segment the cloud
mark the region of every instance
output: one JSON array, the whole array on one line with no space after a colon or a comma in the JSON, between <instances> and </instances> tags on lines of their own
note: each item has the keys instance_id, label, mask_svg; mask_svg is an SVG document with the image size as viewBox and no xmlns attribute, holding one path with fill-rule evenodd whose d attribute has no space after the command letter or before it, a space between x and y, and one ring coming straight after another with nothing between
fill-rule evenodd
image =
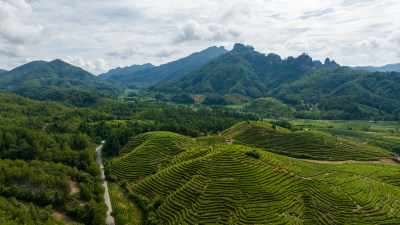
<instances>
[{"instance_id":1,"label":"cloud","mask_svg":"<svg viewBox=\"0 0 400 225\"><path fill-rule=\"evenodd\" d=\"M1 53L11 57L17 57L27 55L27 50L25 45L31 44L40 41L42 38L42 33L44 29L41 25L31 24L29 23L29 19L32 13L32 7L23 0L14 0L12 1L0 1L0 51Z\"/></svg>"},{"instance_id":2,"label":"cloud","mask_svg":"<svg viewBox=\"0 0 400 225\"><path fill-rule=\"evenodd\" d=\"M178 34L175 36L173 41L176 43L191 41L212 41L216 42L228 40L234 38L240 37L240 31L235 29L225 27L214 23L202 25L191 19L181 25L179 25L178 30Z\"/></svg>"},{"instance_id":3,"label":"cloud","mask_svg":"<svg viewBox=\"0 0 400 225\"><path fill-rule=\"evenodd\" d=\"M242 1L238 0L154 0L150 1L134 0L88 0L84 1L72 0L0 0L0 60L3 64L0 68L11 69L16 63L31 59L66 58L94 73L113 67L147 63L160 64L175 60L214 45L232 47L234 43L239 42L254 46L256 50L266 53L273 52L285 57L306 52L315 59L324 60L327 56L343 65L376 65L399 62L400 33L400 22L397 18L400 13L400 2L395 0L328 0L324 1L312 0L295 1L267 0Z\"/></svg>"},{"instance_id":4,"label":"cloud","mask_svg":"<svg viewBox=\"0 0 400 225\"><path fill-rule=\"evenodd\" d=\"M109 70L110 69L108 64L104 59L100 58L93 60L86 60L81 56L68 56L65 61L71 64L82 68L86 70L94 72L97 74L105 72Z\"/></svg>"}]
</instances>

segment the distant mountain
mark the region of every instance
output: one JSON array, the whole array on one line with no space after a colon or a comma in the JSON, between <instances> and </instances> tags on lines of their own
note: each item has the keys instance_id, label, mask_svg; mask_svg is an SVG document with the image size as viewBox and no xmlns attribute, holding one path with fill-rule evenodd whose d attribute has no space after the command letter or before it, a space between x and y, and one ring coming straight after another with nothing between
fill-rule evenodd
<instances>
[{"instance_id":1,"label":"distant mountain","mask_svg":"<svg viewBox=\"0 0 400 225\"><path fill-rule=\"evenodd\" d=\"M104 79L113 76L125 76L130 74L134 72L146 69L156 67L150 63L146 63L148 64L138 65L134 65L127 67L122 68L118 67L110 70L106 73L101 74L98 76Z\"/></svg>"},{"instance_id":2,"label":"distant mountain","mask_svg":"<svg viewBox=\"0 0 400 225\"><path fill-rule=\"evenodd\" d=\"M378 67L367 66L361 67L363 66L354 67L350 67L353 69L361 70L365 70L371 72L400 72L400 63L396 63L398 64L389 64L384 66Z\"/></svg>"},{"instance_id":3,"label":"distant mountain","mask_svg":"<svg viewBox=\"0 0 400 225\"><path fill-rule=\"evenodd\" d=\"M0 74L6 73L8 71L0 69Z\"/></svg>"},{"instance_id":4,"label":"distant mountain","mask_svg":"<svg viewBox=\"0 0 400 225\"><path fill-rule=\"evenodd\" d=\"M10 92L14 92L19 89L27 87L38 86L48 86L68 88L73 88L106 94L114 95L119 93L119 89L100 78L80 68L71 65L58 59L49 62L41 61L34 61L21 66L2 74L0 77L0 89Z\"/></svg>"},{"instance_id":5,"label":"distant mountain","mask_svg":"<svg viewBox=\"0 0 400 225\"><path fill-rule=\"evenodd\" d=\"M152 86L148 89L159 92L180 93L212 96L216 99L220 96L226 96L233 94L254 99L259 98L272 97L297 110L288 112L298 118L327 119L400 120L400 73L394 72L370 72L342 67L333 60L327 59L322 63L314 60L305 53L295 58L291 57L284 59L274 53L266 55L255 51L251 46L245 46L241 44L236 44L232 51L210 61L194 71L176 80ZM246 110L262 112L261 107L272 107L264 100L255 101L254 107L250 107Z\"/></svg>"},{"instance_id":6,"label":"distant mountain","mask_svg":"<svg viewBox=\"0 0 400 225\"><path fill-rule=\"evenodd\" d=\"M184 75L198 68L207 62L227 52L223 47L215 47L215 46L206 49L200 52L194 53L184 58L162 65L139 70L131 72L126 72L131 70L131 67L117 69L106 74L100 75L106 80L111 83L125 86L131 88L135 88L148 86L154 84L161 82L165 82L173 80L179 78ZM137 66L133 66L133 68L137 69Z\"/></svg>"},{"instance_id":7,"label":"distant mountain","mask_svg":"<svg viewBox=\"0 0 400 225\"><path fill-rule=\"evenodd\" d=\"M267 55L254 51L253 47L240 44L235 44L233 50L212 60L196 70L176 80L166 83L157 85L150 88L152 90L164 92L172 92L176 93L185 92L193 94L217 94L222 95L230 93L238 94L254 98L265 97L268 91L284 83L290 83L300 78L310 69L318 67L325 67L323 63L315 64L307 54L303 54L296 58L292 57L282 60L280 56L272 53Z\"/></svg>"}]
</instances>

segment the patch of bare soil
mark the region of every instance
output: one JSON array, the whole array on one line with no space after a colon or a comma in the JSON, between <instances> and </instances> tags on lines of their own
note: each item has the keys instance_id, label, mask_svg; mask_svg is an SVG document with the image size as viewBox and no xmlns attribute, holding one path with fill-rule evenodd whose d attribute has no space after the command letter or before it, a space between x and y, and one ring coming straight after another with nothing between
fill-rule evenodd
<instances>
[{"instance_id":1,"label":"patch of bare soil","mask_svg":"<svg viewBox=\"0 0 400 225\"><path fill-rule=\"evenodd\" d=\"M399 164L393 160L389 158L380 158L379 161L383 163L397 165Z\"/></svg>"},{"instance_id":2,"label":"patch of bare soil","mask_svg":"<svg viewBox=\"0 0 400 225\"><path fill-rule=\"evenodd\" d=\"M75 182L71 181L70 180L70 185L71 193L70 191L71 195L72 195L78 192L79 192L79 188L77 186Z\"/></svg>"}]
</instances>

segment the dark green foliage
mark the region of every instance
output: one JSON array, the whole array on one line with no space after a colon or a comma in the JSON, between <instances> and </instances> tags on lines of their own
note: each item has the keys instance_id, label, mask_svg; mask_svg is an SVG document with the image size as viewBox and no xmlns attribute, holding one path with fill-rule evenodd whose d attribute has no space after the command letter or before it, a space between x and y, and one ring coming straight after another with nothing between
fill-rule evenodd
<instances>
[{"instance_id":1,"label":"dark green foliage","mask_svg":"<svg viewBox=\"0 0 400 225\"><path fill-rule=\"evenodd\" d=\"M219 95L210 95L212 96L208 96L203 100L202 104L207 105L226 105L227 103L225 99L223 97Z\"/></svg>"},{"instance_id":2,"label":"dark green foliage","mask_svg":"<svg viewBox=\"0 0 400 225\"><path fill-rule=\"evenodd\" d=\"M119 155L119 152L121 148L121 146L115 134L111 134L107 139L105 145L104 143L103 152L106 154L104 155L115 156Z\"/></svg>"},{"instance_id":3,"label":"dark green foliage","mask_svg":"<svg viewBox=\"0 0 400 225\"><path fill-rule=\"evenodd\" d=\"M37 100L43 101L48 100L53 101L64 102L67 104L80 107L87 107L96 103L101 98L100 94L93 92L86 91L74 88L67 88L48 86L26 86L15 89L15 93L25 97Z\"/></svg>"},{"instance_id":4,"label":"dark green foliage","mask_svg":"<svg viewBox=\"0 0 400 225\"><path fill-rule=\"evenodd\" d=\"M269 123L277 126L285 128L291 130L292 128L292 126L290 122L285 120L276 120L272 121L269 121ZM276 128L275 126L274 130Z\"/></svg>"},{"instance_id":5,"label":"dark green foliage","mask_svg":"<svg viewBox=\"0 0 400 225\"><path fill-rule=\"evenodd\" d=\"M185 93L181 93L183 94L174 95L171 99L171 101L179 103L194 103L194 99L189 95Z\"/></svg>"},{"instance_id":6,"label":"dark green foliage","mask_svg":"<svg viewBox=\"0 0 400 225\"><path fill-rule=\"evenodd\" d=\"M0 224L8 225L9 224L19 224L34 225L57 224L61 225L64 224L63 222L58 220L52 216L52 211L51 207L47 207L43 210L40 210L38 207L31 203L29 206L29 209L26 209L22 203L17 201L14 197L7 199L0 196Z\"/></svg>"},{"instance_id":7,"label":"dark green foliage","mask_svg":"<svg viewBox=\"0 0 400 225\"><path fill-rule=\"evenodd\" d=\"M194 53L186 57L169 63L154 67L144 68L142 64L142 68L133 72L131 67L113 70L106 74L101 75L108 81L112 83L124 86L131 88L139 88L160 82L165 82L176 79L198 68L210 60L218 56L227 52L223 47L211 47L198 53Z\"/></svg>"},{"instance_id":8,"label":"dark green foliage","mask_svg":"<svg viewBox=\"0 0 400 225\"><path fill-rule=\"evenodd\" d=\"M257 150L253 149L252 150L246 151L246 152L245 154L249 156L253 157L257 159L260 158L260 154Z\"/></svg>"}]
</instances>

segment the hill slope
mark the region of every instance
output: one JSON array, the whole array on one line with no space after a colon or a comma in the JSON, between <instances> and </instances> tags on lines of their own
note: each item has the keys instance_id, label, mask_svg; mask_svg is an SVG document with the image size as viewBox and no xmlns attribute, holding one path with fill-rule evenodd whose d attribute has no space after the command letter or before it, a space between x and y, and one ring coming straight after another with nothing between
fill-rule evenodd
<instances>
[{"instance_id":1,"label":"hill slope","mask_svg":"<svg viewBox=\"0 0 400 225\"><path fill-rule=\"evenodd\" d=\"M50 62L40 61L36 61L23 65L3 74L0 78L0 89L7 91L12 92L19 88L27 86L51 86L69 88L71 87L89 91L113 95L119 93L119 89L114 86L78 67L76 67L57 59Z\"/></svg>"},{"instance_id":2,"label":"hill slope","mask_svg":"<svg viewBox=\"0 0 400 225\"><path fill-rule=\"evenodd\" d=\"M200 52L194 53L186 57L169 63L154 67L139 70L129 73L130 68L124 68L117 71L110 71L109 73L100 75L108 81L112 83L125 86L131 88L141 87L146 86L160 82L164 82L176 79L198 68L210 60L223 54L227 52L223 47L215 47L215 46L206 49Z\"/></svg>"},{"instance_id":3,"label":"hill slope","mask_svg":"<svg viewBox=\"0 0 400 225\"><path fill-rule=\"evenodd\" d=\"M134 178L135 183L130 186L130 195L144 210L148 221L158 224L305 224L343 224L347 223L360 224L390 223L395 224L400 222L399 210L395 203L400 196L400 187L398 166L392 165L360 163L348 164L320 164L305 162L268 152L268 147L263 150L243 145L224 143L222 137L209 137L193 140L180 136L179 140L175 139L177 136L171 133L158 134L153 132L135 137L129 145L135 149L113 162L113 170L124 173L117 175L133 180L127 174L137 173L138 167L130 168L118 162L129 157L132 163L141 161L143 156L149 159L171 159L155 171L138 179ZM226 137L239 137L255 126L272 132L255 135L272 138L278 135L292 135L291 131L278 127L274 130L271 124L256 122L249 123L243 122L223 132ZM174 142L179 151L166 153L163 148L168 141L168 135L170 143ZM372 152L363 151L367 148L345 148L339 153L356 151L367 156ZM143 144L151 146L140 155L133 155ZM157 139L147 139L152 135L160 135L164 137L162 143L156 143ZM322 142L310 138L306 141L311 145ZM142 170L153 167L142 163ZM325 142L325 146L334 146L335 142ZM333 147L330 151L339 151ZM305 144L300 148L308 148ZM167 154L167 158L162 155Z\"/></svg>"}]
</instances>

